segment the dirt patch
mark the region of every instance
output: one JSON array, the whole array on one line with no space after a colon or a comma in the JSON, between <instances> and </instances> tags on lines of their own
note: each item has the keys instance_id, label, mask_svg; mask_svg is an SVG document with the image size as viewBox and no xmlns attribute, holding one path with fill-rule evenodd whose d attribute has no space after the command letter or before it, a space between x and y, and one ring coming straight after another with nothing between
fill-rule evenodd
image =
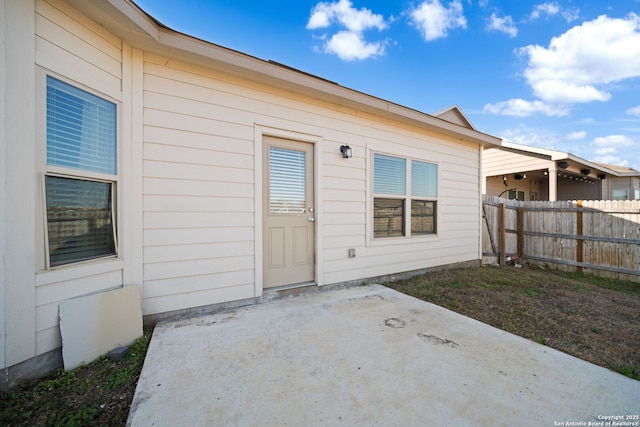
<instances>
[{"instance_id":1,"label":"dirt patch","mask_svg":"<svg viewBox=\"0 0 640 427\"><path fill-rule=\"evenodd\" d=\"M640 283L627 282L586 275L565 273L532 267L519 268L486 266L482 267L440 271L385 285L404 293L430 302L512 333L559 350L592 363L615 370L640 381Z\"/></svg>"}]
</instances>

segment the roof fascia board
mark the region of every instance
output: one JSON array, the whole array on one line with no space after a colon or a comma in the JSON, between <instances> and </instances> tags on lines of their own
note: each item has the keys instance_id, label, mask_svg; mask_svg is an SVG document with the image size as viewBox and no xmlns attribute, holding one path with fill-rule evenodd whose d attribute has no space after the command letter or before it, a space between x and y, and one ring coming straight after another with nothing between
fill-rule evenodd
<instances>
[{"instance_id":1,"label":"roof fascia board","mask_svg":"<svg viewBox=\"0 0 640 427\"><path fill-rule=\"evenodd\" d=\"M567 159L583 165L584 166L615 176L620 176L619 172L613 170L584 159L569 153Z\"/></svg>"},{"instance_id":2,"label":"roof fascia board","mask_svg":"<svg viewBox=\"0 0 640 427\"><path fill-rule=\"evenodd\" d=\"M553 160L561 160L568 159L571 153L561 152L556 150L546 149L538 147L527 146L506 141L505 140L501 146L525 152L540 154L548 156Z\"/></svg>"},{"instance_id":3,"label":"roof fascia board","mask_svg":"<svg viewBox=\"0 0 640 427\"><path fill-rule=\"evenodd\" d=\"M524 156L535 157L541 159L550 161L554 161L551 155L522 149L518 148L509 147L509 146L504 145L498 148L499 150L511 152L523 155Z\"/></svg>"}]
</instances>

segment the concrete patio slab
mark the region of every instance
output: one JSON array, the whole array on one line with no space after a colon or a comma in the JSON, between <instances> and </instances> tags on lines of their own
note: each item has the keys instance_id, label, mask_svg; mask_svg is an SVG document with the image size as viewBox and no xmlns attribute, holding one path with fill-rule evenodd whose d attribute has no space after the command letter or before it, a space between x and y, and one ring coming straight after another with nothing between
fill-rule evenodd
<instances>
[{"instance_id":1,"label":"concrete patio slab","mask_svg":"<svg viewBox=\"0 0 640 427\"><path fill-rule=\"evenodd\" d=\"M156 326L128 419L130 426L334 426L419 426L432 425L487 426L515 425L532 426L583 425L607 421L602 417L640 415L640 383L616 373L376 284L297 296L181 321L165 322ZM640 419L618 420L623 421L640 424Z\"/></svg>"}]
</instances>

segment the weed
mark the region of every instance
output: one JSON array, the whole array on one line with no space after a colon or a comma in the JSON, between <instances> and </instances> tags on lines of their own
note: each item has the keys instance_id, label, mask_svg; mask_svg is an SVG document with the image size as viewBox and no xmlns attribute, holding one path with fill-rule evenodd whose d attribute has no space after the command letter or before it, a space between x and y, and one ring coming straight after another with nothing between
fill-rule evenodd
<instances>
[{"instance_id":1,"label":"weed","mask_svg":"<svg viewBox=\"0 0 640 427\"><path fill-rule=\"evenodd\" d=\"M454 309L458 309L462 306L461 305L457 300L453 299L448 299L447 302L449 308Z\"/></svg>"},{"instance_id":2,"label":"weed","mask_svg":"<svg viewBox=\"0 0 640 427\"><path fill-rule=\"evenodd\" d=\"M83 404L76 410L62 413L55 417L53 421L53 425L58 426L66 426L70 427L75 426L79 426L96 425L98 420L99 411L97 408L88 406Z\"/></svg>"},{"instance_id":3,"label":"weed","mask_svg":"<svg viewBox=\"0 0 640 427\"><path fill-rule=\"evenodd\" d=\"M549 339L541 335L537 335L535 341L540 344L545 345L547 345Z\"/></svg>"},{"instance_id":4,"label":"weed","mask_svg":"<svg viewBox=\"0 0 640 427\"><path fill-rule=\"evenodd\" d=\"M640 366L635 367L630 365L611 365L610 368L615 371L630 378L640 381Z\"/></svg>"},{"instance_id":5,"label":"weed","mask_svg":"<svg viewBox=\"0 0 640 427\"><path fill-rule=\"evenodd\" d=\"M540 296L543 292L537 289L528 288L523 291L527 294L527 295L534 298Z\"/></svg>"},{"instance_id":6,"label":"weed","mask_svg":"<svg viewBox=\"0 0 640 427\"><path fill-rule=\"evenodd\" d=\"M590 331L596 334L600 334L604 331L601 328L597 327L592 327L591 326Z\"/></svg>"}]
</instances>

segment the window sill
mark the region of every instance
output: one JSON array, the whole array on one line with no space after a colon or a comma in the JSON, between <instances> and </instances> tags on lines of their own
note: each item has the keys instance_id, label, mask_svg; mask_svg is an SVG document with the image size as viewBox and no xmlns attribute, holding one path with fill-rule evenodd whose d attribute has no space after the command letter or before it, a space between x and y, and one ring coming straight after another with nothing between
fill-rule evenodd
<instances>
[{"instance_id":1,"label":"window sill","mask_svg":"<svg viewBox=\"0 0 640 427\"><path fill-rule=\"evenodd\" d=\"M112 256L110 257L89 260L76 263L53 267L49 270L41 270L36 275L36 286L43 286L63 281L72 280L78 278L121 270L125 267L123 259Z\"/></svg>"},{"instance_id":2,"label":"window sill","mask_svg":"<svg viewBox=\"0 0 640 427\"><path fill-rule=\"evenodd\" d=\"M408 236L398 237L391 237L377 238L369 239L369 246L374 247L380 246L401 245L413 244L438 242L440 240L438 234L433 234L429 235Z\"/></svg>"}]
</instances>

